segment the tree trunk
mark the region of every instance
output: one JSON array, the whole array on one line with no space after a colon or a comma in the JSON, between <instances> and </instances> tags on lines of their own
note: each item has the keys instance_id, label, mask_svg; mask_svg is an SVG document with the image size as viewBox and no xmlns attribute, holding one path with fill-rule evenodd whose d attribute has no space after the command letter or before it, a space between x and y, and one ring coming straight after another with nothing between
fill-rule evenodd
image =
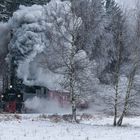
<instances>
[{"instance_id":1,"label":"tree trunk","mask_svg":"<svg viewBox=\"0 0 140 140\"><path fill-rule=\"evenodd\" d=\"M122 114L119 119L117 123L117 126L122 126L123 119L127 112L130 98L131 96L131 90L133 83L134 78L136 71L136 67L137 69L136 65L135 63L134 68L130 74L128 81L128 84L125 98L124 108Z\"/></svg>"},{"instance_id":2,"label":"tree trunk","mask_svg":"<svg viewBox=\"0 0 140 140\"><path fill-rule=\"evenodd\" d=\"M118 108L118 100L119 90L118 92L119 88L119 77L120 65L121 57L120 59L121 54L119 54L118 59L117 66L116 64L116 69L115 82L115 98L114 102L115 100L114 109L114 121L113 125L116 126L117 122ZM119 51L119 53L120 53L120 52Z\"/></svg>"},{"instance_id":3,"label":"tree trunk","mask_svg":"<svg viewBox=\"0 0 140 140\"><path fill-rule=\"evenodd\" d=\"M71 97L72 111L72 122L77 122L76 115L76 101L74 87L74 75L72 71L71 70L70 77L70 91Z\"/></svg>"},{"instance_id":4,"label":"tree trunk","mask_svg":"<svg viewBox=\"0 0 140 140\"><path fill-rule=\"evenodd\" d=\"M123 112L119 119L117 123L117 126L122 126L123 119L125 115L125 112Z\"/></svg>"},{"instance_id":5,"label":"tree trunk","mask_svg":"<svg viewBox=\"0 0 140 140\"><path fill-rule=\"evenodd\" d=\"M72 100L72 122L77 122L76 111L76 105L75 100Z\"/></svg>"},{"instance_id":6,"label":"tree trunk","mask_svg":"<svg viewBox=\"0 0 140 140\"><path fill-rule=\"evenodd\" d=\"M117 107L115 105L114 110L114 121L113 125L116 126L117 122L116 124L117 120Z\"/></svg>"},{"instance_id":7,"label":"tree trunk","mask_svg":"<svg viewBox=\"0 0 140 140\"><path fill-rule=\"evenodd\" d=\"M119 81L117 76L117 80L115 81L117 81L115 89L115 99L114 112L114 121L113 125L116 126L117 122L117 118L118 108L117 110L118 102L118 93L119 95L118 90L118 86L119 88L118 84L118 80Z\"/></svg>"},{"instance_id":8,"label":"tree trunk","mask_svg":"<svg viewBox=\"0 0 140 140\"><path fill-rule=\"evenodd\" d=\"M76 100L75 89L74 91L75 87L75 73L74 62L75 48L74 43L73 43L72 44L72 48L70 56L69 72L70 84L70 90L71 96L72 110L72 122L77 122L76 113ZM73 42L74 42L75 38L74 40L74 36L72 36L72 38Z\"/></svg>"}]
</instances>

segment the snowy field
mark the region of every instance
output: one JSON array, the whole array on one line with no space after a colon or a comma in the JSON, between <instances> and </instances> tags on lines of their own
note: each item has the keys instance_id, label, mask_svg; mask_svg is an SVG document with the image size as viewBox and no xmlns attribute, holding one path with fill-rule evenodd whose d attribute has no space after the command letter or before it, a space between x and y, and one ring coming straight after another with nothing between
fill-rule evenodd
<instances>
[{"instance_id":1,"label":"snowy field","mask_svg":"<svg viewBox=\"0 0 140 140\"><path fill-rule=\"evenodd\" d=\"M78 124L74 124L67 122L62 121L56 122L47 118L43 115L39 115L39 114L34 115L30 114L30 115L0 115L0 140L133 140L140 140L140 117L134 118L126 118L124 122L124 126L120 128L111 126L112 121L112 117L103 117L95 116L90 118L82 119L82 121Z\"/></svg>"}]
</instances>

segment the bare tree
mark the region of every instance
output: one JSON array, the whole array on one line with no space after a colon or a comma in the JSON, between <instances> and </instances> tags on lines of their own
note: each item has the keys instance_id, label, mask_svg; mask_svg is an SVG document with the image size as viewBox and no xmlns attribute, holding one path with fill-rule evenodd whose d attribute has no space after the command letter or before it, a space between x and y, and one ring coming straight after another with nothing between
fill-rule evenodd
<instances>
[{"instance_id":1,"label":"bare tree","mask_svg":"<svg viewBox=\"0 0 140 140\"><path fill-rule=\"evenodd\" d=\"M113 18L110 16L113 24L108 24L110 25L108 29L111 29L111 32L113 36L113 41L116 52L115 54L116 56L114 63L115 63L115 68L113 73L114 79L113 84L114 82L115 95L110 97L107 101L107 102L113 106L113 112L114 118L113 125L116 126L121 126L123 121L124 116L131 112L131 108L137 105L137 101L135 100L136 94L134 87L135 76L137 72L137 70L139 66L139 55L140 49L139 51L140 35L140 15L139 8L137 8L137 16L136 22L135 35L129 34L128 36L128 30L131 31L126 27L128 27L126 17L126 12L124 16L121 10L117 5L114 0L107 0L107 11L108 15L112 14L113 12ZM126 76L125 87L127 89L123 89L123 91L121 91L122 86L121 79L122 74ZM127 69L126 66L126 62L127 64ZM111 8L114 7L113 9Z\"/></svg>"},{"instance_id":2,"label":"bare tree","mask_svg":"<svg viewBox=\"0 0 140 140\"><path fill-rule=\"evenodd\" d=\"M139 7L140 3L138 1L137 3L136 18L135 33L133 41L133 45L132 43L133 47L132 53L131 55L133 56L131 61L132 65L128 76L128 83L126 92L124 102L123 109L121 114L117 123L117 126L121 126L123 121L124 116L126 115L129 110L131 106L132 101L133 102L137 102L134 100L133 101L133 96L136 96L132 94L132 91L134 82L134 78L136 74L137 70L139 66L139 54L140 50L139 46L140 40L140 11L138 5Z\"/></svg>"},{"instance_id":3,"label":"bare tree","mask_svg":"<svg viewBox=\"0 0 140 140\"><path fill-rule=\"evenodd\" d=\"M116 124L118 113L118 103L119 89L119 80L120 74L121 60L121 54L122 56L121 47L121 34L119 34L117 38L116 38L118 42L117 58L116 68L114 69L116 69L115 74L115 88L114 86L115 90L114 107L114 121L113 125L116 126Z\"/></svg>"},{"instance_id":4,"label":"bare tree","mask_svg":"<svg viewBox=\"0 0 140 140\"><path fill-rule=\"evenodd\" d=\"M125 23L126 21L124 17L123 13L119 6L118 6L114 0L106 0L106 11L108 20L108 24L107 29L110 34L112 34L112 41L113 43L111 44L115 51L114 52L114 58L112 62L112 65L114 65L114 70L112 70L112 73L114 78L113 83L115 91L115 94L113 98L114 102L113 100L114 119L113 124L115 127L117 124L118 111L119 99L119 83L121 72L121 65L122 65L125 54L125 49L124 49L126 46L126 31L125 33L126 26L125 28L126 24Z\"/></svg>"},{"instance_id":5,"label":"bare tree","mask_svg":"<svg viewBox=\"0 0 140 140\"><path fill-rule=\"evenodd\" d=\"M76 102L77 94L76 96L77 90L77 86L78 88L79 82L78 71L81 71L86 68L82 66L82 62L86 59L84 51L78 51L78 47L76 44L77 38L77 34L80 26L82 22L80 18L75 15L72 9L71 4L70 2L63 2L62 5L58 5L61 4L56 2L52 5L49 6L52 10L51 14L46 11L47 16L49 13L50 21L52 24L51 29L55 29L49 31L50 40L50 48L48 47L46 52L48 53L51 49L53 54L49 56L51 56L51 59L54 55L57 60L53 59L53 61L58 61L56 62L55 63L55 67L50 67L53 72L61 74L65 77L63 81L61 81L61 85L70 92L70 96L72 107L72 120L73 122L77 122L76 115ZM80 54L80 56L76 55ZM81 57L81 59L78 58Z\"/></svg>"}]
</instances>

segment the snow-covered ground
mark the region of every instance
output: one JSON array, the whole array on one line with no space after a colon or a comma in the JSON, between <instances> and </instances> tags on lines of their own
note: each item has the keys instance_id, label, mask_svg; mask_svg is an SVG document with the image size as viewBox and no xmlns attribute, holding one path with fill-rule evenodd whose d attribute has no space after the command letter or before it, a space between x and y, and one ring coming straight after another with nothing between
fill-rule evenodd
<instances>
[{"instance_id":1,"label":"snow-covered ground","mask_svg":"<svg viewBox=\"0 0 140 140\"><path fill-rule=\"evenodd\" d=\"M50 120L43 115L35 114L37 115L28 114L30 115L18 115L14 116L8 115L0 115L0 140L133 140L140 140L140 117L134 118L126 118L124 121L124 126L120 128L118 127L114 127L110 124L112 124L112 119L111 117L107 117L95 116L89 119L90 120L85 119L78 124L74 124L67 122L62 121L57 123L53 121Z\"/></svg>"}]
</instances>

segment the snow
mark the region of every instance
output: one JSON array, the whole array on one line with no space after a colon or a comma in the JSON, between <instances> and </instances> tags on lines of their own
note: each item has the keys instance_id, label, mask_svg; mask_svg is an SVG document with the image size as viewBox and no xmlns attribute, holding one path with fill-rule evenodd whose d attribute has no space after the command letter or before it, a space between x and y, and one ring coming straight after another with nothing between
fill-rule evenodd
<instances>
[{"instance_id":1,"label":"snow","mask_svg":"<svg viewBox=\"0 0 140 140\"><path fill-rule=\"evenodd\" d=\"M111 117L105 117L94 116L94 118L88 121L86 120L82 122L79 124L74 124L66 122L57 122L59 123L52 122L47 119L41 119L41 118L39 114L34 115L30 114L32 115L22 115L17 119L14 118L10 120L4 120L4 119L3 115L0 115L0 120L1 118L0 125L0 139L3 140L55 140L113 140L130 140L134 139L135 140L139 140L140 138L140 132L139 134L140 128L140 118L129 118L125 119L125 125L122 127L114 127L111 125L113 118Z\"/></svg>"},{"instance_id":2,"label":"snow","mask_svg":"<svg viewBox=\"0 0 140 140\"><path fill-rule=\"evenodd\" d=\"M75 56L75 61L79 61L83 60L87 58L87 55L85 51L83 50L82 50L78 51L78 52Z\"/></svg>"}]
</instances>

